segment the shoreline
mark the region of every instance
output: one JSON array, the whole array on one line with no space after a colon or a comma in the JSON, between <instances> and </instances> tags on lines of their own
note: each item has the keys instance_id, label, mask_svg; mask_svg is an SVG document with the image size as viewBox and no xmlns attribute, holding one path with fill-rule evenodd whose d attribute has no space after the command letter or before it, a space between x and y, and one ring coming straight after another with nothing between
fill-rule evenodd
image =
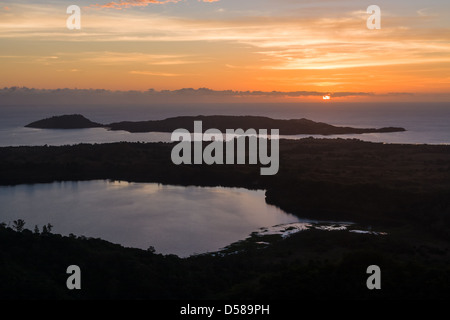
<instances>
[{"instance_id":1,"label":"shoreline","mask_svg":"<svg viewBox=\"0 0 450 320\"><path fill-rule=\"evenodd\" d=\"M124 131L109 131L102 128L70 129L39 129L27 128L20 126L13 127L0 130L4 136L4 141L0 140L0 147L13 147L42 146L46 145L53 146L58 146L84 144L99 144L125 142L134 143L138 142L151 143L171 143L170 132L131 133ZM288 140L300 140L309 138L334 140L339 139L352 140L356 139L365 142L403 145L450 145L450 141L446 143L444 137L440 132L434 137L432 132L429 139L424 139L420 133L413 130L396 133L390 133L374 134L370 133L337 135L313 135L309 134L291 135L280 135L278 138Z\"/></svg>"},{"instance_id":2,"label":"shoreline","mask_svg":"<svg viewBox=\"0 0 450 320\"><path fill-rule=\"evenodd\" d=\"M170 154L174 143L133 143L81 144L72 146L46 147L0 147L0 185L9 185L40 182L67 181L80 181L101 179L120 180L132 182L155 182L165 184L182 185L238 187L266 190L266 202L300 217L322 220L332 219L393 224L410 219L422 223L435 215L448 228L446 217L450 212L448 193L450 189L450 146L432 145L398 145L364 142L357 140L302 139L298 140L280 140L280 169L278 175L272 176L259 176L259 166L245 165L174 165L170 160ZM435 203L441 203L442 210L436 207ZM425 210L430 217L422 215Z\"/></svg>"}]
</instances>

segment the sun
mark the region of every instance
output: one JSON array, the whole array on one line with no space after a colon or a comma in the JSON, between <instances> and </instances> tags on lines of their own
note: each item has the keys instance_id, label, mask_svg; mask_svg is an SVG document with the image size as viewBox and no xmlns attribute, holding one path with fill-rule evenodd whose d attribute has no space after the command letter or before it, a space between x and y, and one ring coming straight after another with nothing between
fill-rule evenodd
<instances>
[{"instance_id":1,"label":"sun","mask_svg":"<svg viewBox=\"0 0 450 320\"><path fill-rule=\"evenodd\" d=\"M324 95L323 98L323 100L330 100L331 98L331 96L329 95Z\"/></svg>"}]
</instances>

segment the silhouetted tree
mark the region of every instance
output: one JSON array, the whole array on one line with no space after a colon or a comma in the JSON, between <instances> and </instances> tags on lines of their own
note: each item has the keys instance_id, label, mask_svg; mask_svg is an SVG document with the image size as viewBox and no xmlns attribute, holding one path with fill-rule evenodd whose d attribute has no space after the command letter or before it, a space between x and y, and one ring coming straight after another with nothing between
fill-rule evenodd
<instances>
[{"instance_id":1,"label":"silhouetted tree","mask_svg":"<svg viewBox=\"0 0 450 320\"><path fill-rule=\"evenodd\" d=\"M35 235L36 234L40 234L40 231L37 225L35 225L34 230Z\"/></svg>"},{"instance_id":2,"label":"silhouetted tree","mask_svg":"<svg viewBox=\"0 0 450 320\"><path fill-rule=\"evenodd\" d=\"M53 224L52 226L49 222L48 224L43 226L42 230L42 234L50 234L53 227Z\"/></svg>"},{"instance_id":3,"label":"silhouetted tree","mask_svg":"<svg viewBox=\"0 0 450 320\"><path fill-rule=\"evenodd\" d=\"M25 222L24 220L20 219L13 221L13 229L17 231L18 232L22 232L24 228Z\"/></svg>"}]
</instances>

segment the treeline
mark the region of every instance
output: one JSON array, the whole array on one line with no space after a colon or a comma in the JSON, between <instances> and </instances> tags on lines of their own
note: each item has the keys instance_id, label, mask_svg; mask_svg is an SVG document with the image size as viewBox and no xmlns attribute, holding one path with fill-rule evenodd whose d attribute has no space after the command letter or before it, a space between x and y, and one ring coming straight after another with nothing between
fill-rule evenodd
<instances>
[{"instance_id":1,"label":"treeline","mask_svg":"<svg viewBox=\"0 0 450 320\"><path fill-rule=\"evenodd\" d=\"M0 299L244 299L291 299L295 300L310 299L400 299L419 298L450 299L450 276L448 243L427 240L424 234L415 235L422 240L411 240L410 236L390 235L384 237L339 231L333 232L310 230L298 233L285 240L275 241L271 246L260 248L241 244L241 249L231 254L205 254L182 259L176 256L156 254L153 250L145 250L126 248L102 240L71 235L67 237L51 233L34 233L29 230L16 231L9 227L1 226L0 231ZM377 264L382 270L382 290L367 290L367 266ZM69 265L78 265L81 270L81 290L69 290L66 286L67 275L66 270Z\"/></svg>"},{"instance_id":2,"label":"treeline","mask_svg":"<svg viewBox=\"0 0 450 320\"><path fill-rule=\"evenodd\" d=\"M25 221L22 219L18 219L13 221L11 227L9 223L8 224L4 222L0 223L0 227L5 228L10 228L15 231L18 232L30 232L30 230L26 229L25 228ZM39 225L35 225L33 231L36 234L50 234L52 230L53 226L49 222L48 224L42 226L42 233L40 230L38 226Z\"/></svg>"}]
</instances>

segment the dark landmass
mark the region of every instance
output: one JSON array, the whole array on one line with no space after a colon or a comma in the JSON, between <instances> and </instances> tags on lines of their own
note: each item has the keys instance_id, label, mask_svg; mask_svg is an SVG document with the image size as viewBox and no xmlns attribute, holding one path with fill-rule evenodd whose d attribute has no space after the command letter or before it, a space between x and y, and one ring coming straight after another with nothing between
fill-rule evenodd
<instances>
[{"instance_id":1,"label":"dark landmass","mask_svg":"<svg viewBox=\"0 0 450 320\"><path fill-rule=\"evenodd\" d=\"M33 122L25 126L25 127L45 129L77 129L90 128L103 127L103 125L98 123L93 122L83 116L78 114L68 115L56 116Z\"/></svg>"},{"instance_id":2,"label":"dark landmass","mask_svg":"<svg viewBox=\"0 0 450 320\"><path fill-rule=\"evenodd\" d=\"M377 236L339 231L334 232L311 230L297 233L286 239L275 241L269 247L259 248L240 243L241 250L232 254L218 255L207 254L181 259L173 255L163 255L148 251L123 247L99 239L43 233L37 234L27 230L20 232L0 226L0 299L181 299L196 300L200 299L277 300L294 300L298 303L308 300L377 299L450 299L450 252L448 242L439 241L419 229L391 229L392 234L385 236ZM75 264L82 269L82 290L68 290L65 283L69 275L65 273L68 266ZM367 290L367 267L374 264L381 268L381 290ZM166 310L175 313L180 311Z\"/></svg>"},{"instance_id":3,"label":"dark landmass","mask_svg":"<svg viewBox=\"0 0 450 320\"><path fill-rule=\"evenodd\" d=\"M230 247L233 254L196 256L184 259L171 255L164 256L143 250L126 248L100 240L45 234L34 234L30 231L16 232L6 227L0 228L0 283L5 290L0 290L0 298L104 298L193 299L320 299L425 298L450 299L450 158L450 146L432 145L396 145L337 139L308 139L298 140L280 140L280 170L276 176L260 176L260 165L173 165L170 159L173 143L121 143L48 147L0 147L0 185L59 181L104 179L184 185L241 187L266 190L266 201L300 217L322 220L352 221L375 230L387 232L387 236L313 230L298 233L285 240L272 235L272 245L261 249L244 240ZM83 290L76 292L67 290L65 269L75 261L85 271ZM382 268L382 290L368 290L366 268L374 263Z\"/></svg>"},{"instance_id":4,"label":"dark landmass","mask_svg":"<svg viewBox=\"0 0 450 320\"><path fill-rule=\"evenodd\" d=\"M280 170L275 176L260 176L260 165L174 165L171 160L171 151L175 143L134 143L84 144L69 146L4 147L0 149L0 185L74 180L108 179L141 182L157 182L167 184L184 185L241 187L253 189L266 189L266 201L298 216L319 219L354 220L358 222L378 222L393 223L397 221L419 222L427 228L450 225L450 146L440 145L400 145L364 142L357 140L307 138L300 140L280 140Z\"/></svg>"},{"instance_id":5,"label":"dark landmass","mask_svg":"<svg viewBox=\"0 0 450 320\"><path fill-rule=\"evenodd\" d=\"M296 119L286 120L272 119L267 117L253 116L183 116L154 121L130 122L124 122L114 123L107 125L111 130L123 130L131 132L172 132L179 128L184 128L191 132L194 132L194 121L202 121L203 126L203 130L214 128L219 130L224 133L229 129L236 129L240 128L244 130L252 128L256 130L265 129L279 129L281 135L314 134L322 135L343 134L355 134L379 132L390 132L407 131L403 128L383 128L379 129L365 128L338 127L324 123L316 122L306 119Z\"/></svg>"},{"instance_id":6,"label":"dark landmass","mask_svg":"<svg viewBox=\"0 0 450 320\"><path fill-rule=\"evenodd\" d=\"M140 121L136 122L127 121L102 125L91 121L80 115L65 115L42 120L29 124L25 127L52 129L68 129L81 128L104 127L114 131L121 130L135 133L154 132L172 132L177 129L182 128L194 132L194 121L203 121L203 131L213 128L217 129L224 133L229 129L241 129L246 130L252 128L256 130L265 129L279 129L281 135L313 134L324 135L347 134L377 133L398 132L407 131L403 128L393 127L379 128L381 129L366 128L339 127L327 124L304 119L281 120L264 117L254 116L187 116L170 118L163 120Z\"/></svg>"}]
</instances>

